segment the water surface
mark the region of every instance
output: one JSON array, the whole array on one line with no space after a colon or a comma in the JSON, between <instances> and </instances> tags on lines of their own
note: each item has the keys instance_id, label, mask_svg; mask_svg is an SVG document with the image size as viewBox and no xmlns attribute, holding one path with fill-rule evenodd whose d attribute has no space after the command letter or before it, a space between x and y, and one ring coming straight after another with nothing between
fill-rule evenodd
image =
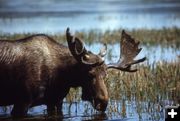
<instances>
[{"instance_id":1,"label":"water surface","mask_svg":"<svg viewBox=\"0 0 180 121\"><path fill-rule=\"evenodd\" d=\"M155 45L154 46L148 45L141 45L142 50L139 54L135 59L139 59L145 57L147 57L147 61L143 64L148 64L152 65L156 63L160 63L164 61L167 62L174 62L178 60L178 56L180 56L180 49L173 46ZM117 44L113 44L106 46L108 47L107 56L105 56L105 59L107 63L112 62L117 62L119 58L120 54L120 47L119 43L115 43ZM85 46L88 47L86 48L97 54L99 53L100 48L101 48L104 46L100 43L94 43L89 46Z\"/></svg>"},{"instance_id":2,"label":"water surface","mask_svg":"<svg viewBox=\"0 0 180 121\"><path fill-rule=\"evenodd\" d=\"M68 0L70 1L62 0L61 1L55 0L45 0L41 1L31 0L16 0L16 2L9 0L1 0L0 11L0 32L7 33L53 33L64 32L68 26L74 30L81 30L98 29L104 31L108 29L112 30L121 28L126 29L132 29L145 28L150 29L154 28L156 29L160 29L164 27L180 27L180 1L176 0L169 1L167 0L160 0L156 1L154 0L150 1L136 0L128 0L130 1L122 0L93 0L89 1L85 0Z\"/></svg>"}]
</instances>

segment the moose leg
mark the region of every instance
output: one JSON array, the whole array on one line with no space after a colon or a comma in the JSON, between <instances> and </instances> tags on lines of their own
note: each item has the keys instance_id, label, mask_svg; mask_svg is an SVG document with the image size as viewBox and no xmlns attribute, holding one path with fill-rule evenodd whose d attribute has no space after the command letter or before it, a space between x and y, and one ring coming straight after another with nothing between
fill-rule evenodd
<instances>
[{"instance_id":1,"label":"moose leg","mask_svg":"<svg viewBox=\"0 0 180 121\"><path fill-rule=\"evenodd\" d=\"M61 116L63 116L62 107L63 101L59 101L56 105L57 113L58 114Z\"/></svg>"},{"instance_id":2,"label":"moose leg","mask_svg":"<svg viewBox=\"0 0 180 121\"><path fill-rule=\"evenodd\" d=\"M49 116L56 115L56 111L55 104L47 104L47 112Z\"/></svg>"},{"instance_id":3,"label":"moose leg","mask_svg":"<svg viewBox=\"0 0 180 121\"><path fill-rule=\"evenodd\" d=\"M11 115L15 118L25 117L26 116L28 111L29 103L28 104L26 103L16 103L18 104L14 104L14 106L11 112Z\"/></svg>"},{"instance_id":4,"label":"moose leg","mask_svg":"<svg viewBox=\"0 0 180 121\"><path fill-rule=\"evenodd\" d=\"M26 86L22 84L23 85L19 87L20 89L18 90L18 94L16 98L17 98L17 99L14 104L14 106L11 112L11 115L16 118L18 118L23 117L27 115L28 109L30 106L32 102L32 97L31 90L27 88L26 87Z\"/></svg>"},{"instance_id":5,"label":"moose leg","mask_svg":"<svg viewBox=\"0 0 180 121\"><path fill-rule=\"evenodd\" d=\"M63 115L62 110L62 106L63 102L61 101L58 102L53 104L52 103L47 105L47 112L49 116L54 115L58 115L62 116Z\"/></svg>"}]
</instances>

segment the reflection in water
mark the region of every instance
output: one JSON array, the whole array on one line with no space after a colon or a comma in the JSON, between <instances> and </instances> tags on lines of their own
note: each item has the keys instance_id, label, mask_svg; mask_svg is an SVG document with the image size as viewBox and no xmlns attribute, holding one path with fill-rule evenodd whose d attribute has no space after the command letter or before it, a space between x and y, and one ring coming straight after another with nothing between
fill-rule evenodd
<instances>
[{"instance_id":1,"label":"reflection in water","mask_svg":"<svg viewBox=\"0 0 180 121\"><path fill-rule=\"evenodd\" d=\"M40 120L50 120L55 121L66 120L70 121L77 120L89 121L88 120L96 121L99 120L118 121L122 120L122 121L126 120L131 121L136 121L139 119L148 120L152 120L153 118L157 119L157 116L159 117L158 119L163 119L164 117L164 111L162 107L158 104L154 105L155 104L150 104L146 102L132 102L126 101L125 103L125 107L121 107L123 106L123 103L121 101L111 100L107 111L104 113L99 113L95 111L90 114L86 114L86 112L83 112L81 115L81 112L75 113L72 109L69 111L73 111L69 114L66 114L64 113L63 117L58 116L52 116L48 117L46 113L42 114L35 114L35 112L38 112L34 109L31 113L28 113L28 116L22 121L27 120L37 121ZM12 117L10 115L5 112L1 112L0 116L0 120L12 121ZM78 105L81 105L81 108L84 109L84 105L80 104ZM138 112L137 111L138 107L142 111ZM162 109L158 110L156 109L160 108ZM10 111L9 109L6 111ZM80 108L78 111L81 110ZM140 105L142 107L139 107ZM125 112L122 111L125 110ZM147 111L149 110L150 112ZM41 108L40 106L39 108ZM2 109L1 107L0 109ZM140 104L137 104L138 103ZM123 109L124 108L126 109ZM33 115L34 114L36 115Z\"/></svg>"},{"instance_id":2,"label":"reflection in water","mask_svg":"<svg viewBox=\"0 0 180 121\"><path fill-rule=\"evenodd\" d=\"M102 113L98 114L95 114L88 117L89 116L84 116L80 117L76 116L72 117L74 116L68 116L70 117L66 116L62 117L57 116L53 116L49 117L44 115L32 116L30 116L30 115L23 119L19 120L20 121L67 121L65 120L70 121L74 121L72 120L78 121L82 121L80 120L86 121L90 121L88 120L93 121L106 120L108 119L106 113ZM3 120L6 121L11 121L15 120L13 119L9 116L1 115L0 118L1 121ZM117 120L120 121L120 119ZM113 121L115 121L114 119Z\"/></svg>"}]
</instances>

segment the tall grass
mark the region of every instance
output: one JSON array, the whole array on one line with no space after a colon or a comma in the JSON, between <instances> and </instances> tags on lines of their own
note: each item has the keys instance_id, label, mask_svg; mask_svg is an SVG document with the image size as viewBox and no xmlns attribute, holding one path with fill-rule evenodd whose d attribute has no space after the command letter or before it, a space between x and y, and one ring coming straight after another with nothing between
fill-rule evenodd
<instances>
[{"instance_id":1,"label":"tall grass","mask_svg":"<svg viewBox=\"0 0 180 121\"><path fill-rule=\"evenodd\" d=\"M146 112L151 114L153 113L162 111L165 105L179 105L180 103L180 61L178 61L174 63L169 63L165 62L153 64L156 66L146 65L141 65L141 66L138 72L134 73L118 72L120 71L111 70L108 78L106 82L108 87L108 91L110 94L110 99L113 100L120 100L123 106L123 101L125 100L131 103L135 102L136 104L136 110L140 117L138 118L141 118L142 113ZM125 107L121 106L121 110L118 111L122 113L123 113L123 108ZM159 114L155 115L154 113L153 116L157 116L154 118L160 118ZM113 105L114 107L114 104L110 104Z\"/></svg>"},{"instance_id":2,"label":"tall grass","mask_svg":"<svg viewBox=\"0 0 180 121\"><path fill-rule=\"evenodd\" d=\"M116 84L121 86L120 88L116 86L110 87L111 91L113 88L121 89L120 91L124 92L125 95L128 100L132 99L133 94L135 96L137 101L148 101L146 100L152 101L150 102L157 101L163 99L171 99L178 103L178 99L180 99L180 62L173 63L161 62L163 63L158 63L153 66L153 67L149 65L143 66L144 65L141 66L139 71L135 73L117 72L115 72L119 74L111 74L113 77ZM122 99L122 94L120 94L118 98ZM173 95L169 94L173 91ZM107 80L112 80L112 76L111 78ZM114 73L112 72L111 72L109 73ZM117 94L116 97L118 96Z\"/></svg>"},{"instance_id":3,"label":"tall grass","mask_svg":"<svg viewBox=\"0 0 180 121\"><path fill-rule=\"evenodd\" d=\"M158 120L162 118L163 112L163 108L167 105L179 105L180 103L180 62L179 60L173 63L163 62L159 63L155 63L154 66L150 65L141 65L138 67L140 71L133 73L123 72L115 70L109 70L109 73L108 78L105 79L106 84L109 94L109 105L107 111L108 117L111 118L117 117L120 118L125 118L130 115L135 115L131 111L134 107L139 116L139 119L143 119L143 113L145 113L149 114L149 118L151 118L151 120ZM80 100L80 96L81 96L79 89L75 90L77 91L71 90L67 98L69 101L69 97L73 103L73 101L77 102Z\"/></svg>"},{"instance_id":4,"label":"tall grass","mask_svg":"<svg viewBox=\"0 0 180 121\"><path fill-rule=\"evenodd\" d=\"M180 44L180 28L174 27L173 28L169 28L157 29L141 29L127 30L128 33L137 40L140 41L145 44L176 44L178 47ZM93 42L100 42L112 44L120 41L122 29L120 28L121 29L111 31L109 30L105 30L107 31L103 32L99 30L80 31L76 31L75 34L78 37L82 39L87 43L91 44ZM30 33L16 34L0 33L0 39L17 39L25 37L31 35L36 33ZM65 42L66 40L65 33L56 33L58 34L50 35L50 36L54 38L56 40L60 42Z\"/></svg>"},{"instance_id":5,"label":"tall grass","mask_svg":"<svg viewBox=\"0 0 180 121\"><path fill-rule=\"evenodd\" d=\"M153 66L148 64L138 66L139 70L135 73L131 73L123 72L115 70L109 70L108 76L105 80L106 84L109 94L109 105L107 111L108 117L116 117L125 118L130 115L134 115L131 110L135 108L135 109L138 114L140 119L143 118L143 113L148 113L153 117L151 118L155 120L160 118L159 112L162 112L163 107L167 104L171 105L175 105L180 104L180 60L176 60L178 61L172 63L164 62L158 63L154 63ZM145 44L163 44L168 45L173 44L179 47L180 43L180 28L173 27L175 28L166 28L159 30L150 30L140 29L136 30L128 31L133 37ZM121 29L118 30L101 32L97 30L91 30L87 32L76 32L76 36L80 37L88 43L97 42L97 41L104 42L112 44L113 43L119 42L121 35ZM68 104L68 110L71 111L74 103L78 104L81 103L81 88L71 89L65 100ZM0 34L0 39L13 39L11 40L22 38L32 34L28 33L26 34ZM65 42L66 40L64 33L62 34L50 35L56 40ZM92 112L94 111L88 104L84 105L85 109L85 113L89 111ZM78 106L76 106L76 112L78 112ZM6 108L4 108L3 112L7 112Z\"/></svg>"}]
</instances>

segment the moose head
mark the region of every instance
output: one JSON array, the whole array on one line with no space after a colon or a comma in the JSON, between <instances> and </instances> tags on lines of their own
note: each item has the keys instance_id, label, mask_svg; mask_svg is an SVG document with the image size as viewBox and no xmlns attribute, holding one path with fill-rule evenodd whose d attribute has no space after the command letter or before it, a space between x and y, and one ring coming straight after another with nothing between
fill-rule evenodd
<instances>
[{"instance_id":1,"label":"moose head","mask_svg":"<svg viewBox=\"0 0 180 121\"><path fill-rule=\"evenodd\" d=\"M135 72L138 70L136 69L131 69L132 64L137 64L142 62L146 60L146 58L145 57L141 59L135 60L134 59L139 53L140 52L142 48L139 48L139 42L135 42L135 40L123 30L122 32L120 44L120 57L117 63L112 63L106 64L102 58L106 55L107 47L105 43L103 49L100 50L99 54L95 54L90 51L86 50L86 49L82 40L72 35L71 36L70 30L71 29L67 28L66 33L67 40L69 49L72 55L80 66L79 70L78 70L80 74L77 74L77 79L79 79L78 83L77 85L82 87L82 100L86 100L91 102L94 108L99 111L105 111L108 103L108 94L106 86L104 80L107 75L107 70L113 68L111 69L115 69L128 72Z\"/></svg>"}]
</instances>

